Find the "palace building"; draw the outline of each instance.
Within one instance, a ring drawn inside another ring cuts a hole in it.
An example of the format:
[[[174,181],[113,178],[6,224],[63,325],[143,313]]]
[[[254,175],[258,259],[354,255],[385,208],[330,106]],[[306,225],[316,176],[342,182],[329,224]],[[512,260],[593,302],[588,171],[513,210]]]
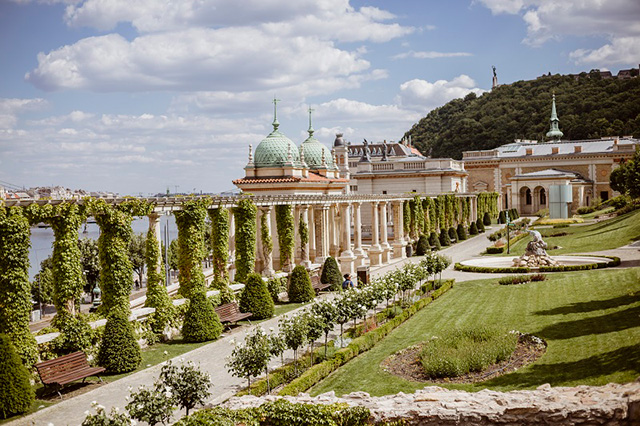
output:
[[[565,191],[570,212],[575,212],[579,207],[590,205],[594,199],[606,200],[617,195],[609,186],[609,174],[622,162],[632,157],[640,142],[630,136],[618,137],[608,137],[590,140],[561,140],[563,134],[560,130],[554,95],[552,101],[550,129],[547,133],[548,142],[540,142],[527,140],[517,140],[491,150],[471,151],[463,151],[463,160],[468,176],[469,192],[495,191],[501,194],[503,208],[516,208],[522,214],[534,214],[539,210],[549,208],[549,193],[551,187],[571,188]]]

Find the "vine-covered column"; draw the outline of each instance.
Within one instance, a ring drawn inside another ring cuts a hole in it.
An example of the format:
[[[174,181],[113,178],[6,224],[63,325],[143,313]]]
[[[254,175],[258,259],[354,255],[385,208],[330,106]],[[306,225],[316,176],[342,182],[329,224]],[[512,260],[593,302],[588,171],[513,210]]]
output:
[[[262,246],[262,252],[264,268],[262,272],[265,276],[269,277],[273,276],[275,272],[273,268],[273,258],[272,254],[273,250],[273,241],[271,235],[271,206],[260,207],[261,216],[260,217],[260,231]]]
[[[151,307],[155,309],[149,320],[152,331],[157,334],[161,334],[174,316],[174,311],[172,303],[168,295],[165,284],[165,268],[161,258],[160,231],[160,227],[159,214],[155,213],[148,214],[149,228],[146,239],[145,255],[148,273],[145,307]]]
[[[368,255],[372,266],[379,265],[381,262],[381,257],[382,249],[379,242],[379,227],[379,213],[378,209],[379,203],[375,201],[371,203],[371,213],[372,217],[371,224],[371,236],[372,240]]]
[[[235,280],[239,282],[246,282],[247,276],[254,271],[256,255],[256,221],[257,209],[251,199],[246,198],[239,201],[237,207],[234,208],[235,221],[236,251],[236,275]]]
[[[182,210],[175,211],[174,213],[178,230],[178,239],[179,255],[178,259],[179,271],[179,280],[180,286],[178,292],[183,296],[191,299],[194,294],[205,291],[205,279],[202,267],[202,262],[206,255],[205,235],[206,231],[205,222],[207,215],[208,198],[184,201]]]
[[[310,205],[308,209],[307,215],[308,221],[307,221],[309,233],[309,259],[315,259],[317,251],[316,250],[316,245],[315,224],[314,205]]]
[[[336,258],[340,255],[339,234],[339,222],[340,218],[339,211],[339,205],[331,203],[329,213],[329,239],[330,237],[329,253],[332,257]]]
[[[308,221],[309,223],[308,205],[302,205],[300,208],[299,224],[298,229],[298,233],[300,237],[301,251],[301,263],[306,269],[310,268],[311,264],[309,256],[309,243],[310,239]]]
[[[347,203],[340,204],[342,224],[341,228],[340,243],[341,251],[339,259],[340,260],[341,272],[346,273],[355,273],[354,269],[356,257],[351,249],[351,205]]]
[[[0,204],[0,332],[8,335],[25,365],[29,368],[37,361],[37,345],[35,339],[29,329],[29,317],[31,309],[31,298],[28,271],[29,265],[30,225],[21,208],[15,207],[5,207]]]
[[[382,254],[382,263],[388,263],[390,259],[390,252],[393,250],[388,242],[387,209],[387,201],[381,201],[379,205],[379,210],[380,230],[381,240],[380,244],[383,251]]]
[[[400,258],[398,259],[406,258],[406,253],[405,249],[406,243],[404,239],[404,226],[403,222],[404,216],[403,211],[404,203],[400,200],[393,201],[394,235],[393,247],[394,251],[394,258]]]
[[[213,281],[212,286],[219,289],[223,286],[225,287],[229,280],[227,265],[229,253],[230,214],[228,209],[221,207],[209,210],[209,214],[212,225],[211,237],[213,252]]]
[[[360,266],[363,264],[365,255],[364,251],[362,247],[362,226],[361,203],[359,202],[353,202],[354,216],[354,255],[358,258],[356,266]]]
[[[290,205],[278,205],[275,207],[276,211],[276,222],[278,237],[280,252],[280,268],[286,272],[290,272],[293,268],[293,256],[295,240],[295,231],[294,220]]]

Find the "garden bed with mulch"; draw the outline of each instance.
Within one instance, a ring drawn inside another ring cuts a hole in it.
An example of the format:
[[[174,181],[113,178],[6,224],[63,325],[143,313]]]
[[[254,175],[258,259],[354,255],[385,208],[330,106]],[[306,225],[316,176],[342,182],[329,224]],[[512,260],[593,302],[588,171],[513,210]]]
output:
[[[485,381],[514,371],[539,359],[546,351],[546,342],[532,335],[524,334],[520,336],[515,350],[509,359],[492,365],[480,372],[472,372],[461,376],[444,378],[432,379],[425,374],[419,356],[425,342],[407,348],[385,359],[381,364],[383,370],[406,380],[436,384],[457,383],[473,383]]]

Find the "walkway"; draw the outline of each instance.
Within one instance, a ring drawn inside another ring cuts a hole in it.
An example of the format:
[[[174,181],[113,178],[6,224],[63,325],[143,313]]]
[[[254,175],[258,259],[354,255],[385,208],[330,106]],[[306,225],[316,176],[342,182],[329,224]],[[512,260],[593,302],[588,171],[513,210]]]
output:
[[[25,417],[8,423],[12,426],[27,425],[45,426],[80,425],[85,417],[85,411],[92,411],[91,402],[96,401],[109,411],[113,405],[122,409],[127,404],[125,397],[129,395],[129,388],[137,389],[141,385],[151,386],[158,377],[162,365],[160,364],[99,387],[88,392],[58,403]],[[211,389],[212,397],[209,402],[214,404],[226,400],[240,388],[246,385],[246,380],[231,376],[224,366],[226,359],[232,351],[231,339],[241,340],[245,338],[249,326],[237,327],[232,333],[227,333],[220,339],[183,355],[177,358],[199,364],[202,369],[210,374],[213,385]],[[452,266],[442,274],[444,278],[455,278],[460,281],[499,276],[494,274],[473,274],[457,272],[452,269],[455,262],[475,256],[491,244],[484,233],[440,251],[452,259]],[[377,268],[372,272],[373,277],[382,274],[407,262],[418,262],[420,258],[414,257]],[[272,327],[277,330],[279,316],[259,324],[266,329]],[[273,365],[280,366],[280,360],[274,360]],[[285,314],[290,315],[298,310]]]

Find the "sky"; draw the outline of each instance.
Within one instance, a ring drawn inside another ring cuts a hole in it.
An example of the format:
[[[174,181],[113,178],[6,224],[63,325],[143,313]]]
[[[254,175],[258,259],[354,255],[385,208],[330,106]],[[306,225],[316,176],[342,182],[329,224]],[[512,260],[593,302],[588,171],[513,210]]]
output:
[[[272,128],[274,96],[278,99],[280,130],[298,145],[307,137],[308,109],[312,107],[315,136],[330,147],[338,131],[350,142],[397,140],[430,110],[471,92],[480,95],[491,88],[492,66],[496,66],[499,83],[533,79],[547,72],[565,74],[597,69],[619,70],[637,66],[640,61],[640,0],[187,0],[0,0],[0,182],[27,187],[58,185],[70,188],[145,196],[166,191],[188,193],[215,193],[232,189],[232,180],[243,176],[250,143],[254,150]]]

